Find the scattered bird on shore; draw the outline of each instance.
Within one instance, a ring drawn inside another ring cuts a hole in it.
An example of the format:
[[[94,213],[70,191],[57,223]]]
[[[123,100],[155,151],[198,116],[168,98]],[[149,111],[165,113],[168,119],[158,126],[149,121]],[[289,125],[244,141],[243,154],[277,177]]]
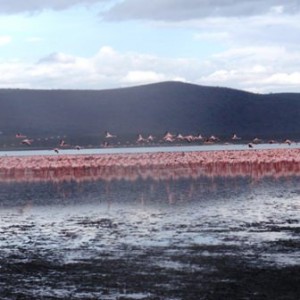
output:
[[[257,144],[262,142],[262,140],[258,138],[254,138],[252,142],[252,143]]]
[[[31,146],[33,140],[27,139],[23,139],[21,142],[21,144],[29,146]]]
[[[26,137],[27,136],[20,133],[18,133],[15,135],[16,138],[20,138],[25,139]]]
[[[235,133],[234,135],[233,133],[232,140],[239,140],[242,138],[238,137]]]
[[[76,150],[80,150],[82,148],[78,145],[76,145],[75,148]]]
[[[59,146],[62,147],[68,146],[67,145],[63,139],[61,139],[60,142]]]
[[[214,141],[210,140],[210,138],[207,138],[204,140],[204,144],[214,144]]]
[[[173,142],[175,140],[175,136],[169,132],[167,131],[164,136],[163,139],[165,141],[169,142]]]
[[[106,141],[105,141],[100,145],[105,148],[109,146],[109,143]]]
[[[214,142],[220,141],[221,140],[217,137],[213,135],[212,134],[209,138],[209,141]]]
[[[153,142],[154,141],[154,137],[150,134],[147,138],[148,143],[149,142]]]
[[[55,153],[56,151],[57,155],[59,153],[59,149],[57,148],[52,149],[54,150]]]
[[[178,133],[176,137],[176,139],[181,141],[184,140],[184,136],[182,134]]]
[[[143,134],[138,134],[138,139],[137,137],[136,143],[142,143],[147,141],[147,139],[146,139],[141,135]]]
[[[292,141],[288,139],[286,139],[283,143],[290,145],[292,144]]]
[[[167,142],[174,142],[174,138],[169,136],[168,137],[164,137],[164,139],[163,140]]]
[[[105,133],[105,138],[116,138],[117,136],[112,134],[107,131]]]
[[[188,143],[192,143],[190,142],[194,141],[194,136],[192,135],[186,135],[188,136],[184,136],[184,141],[185,139]]]
[[[193,138],[196,140],[203,140],[203,138],[201,134],[199,134],[195,137]]]
[[[248,148],[253,148],[253,144],[251,143],[249,143],[248,146]]]
[[[278,143],[274,140],[269,140],[268,143],[271,144]]]

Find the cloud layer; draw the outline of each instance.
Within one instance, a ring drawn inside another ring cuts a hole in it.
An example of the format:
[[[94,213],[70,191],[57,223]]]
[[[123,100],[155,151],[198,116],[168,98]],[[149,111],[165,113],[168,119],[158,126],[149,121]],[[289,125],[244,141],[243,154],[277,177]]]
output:
[[[299,11],[300,7],[300,4],[298,0],[288,0],[284,1],[280,0],[267,0],[263,1],[259,0],[191,0],[153,0],[149,1],[131,0],[125,0],[113,6],[111,10],[107,13],[106,18],[114,20],[146,19],[150,20],[173,21],[182,21],[212,17],[230,17],[253,16],[271,13],[283,13],[292,14]]]
[[[220,17],[243,16],[251,16],[265,14],[269,12],[286,13],[292,13],[299,12],[300,8],[300,4],[298,0],[267,0],[263,1],[259,0],[190,0],[153,0],[149,1],[135,0],[124,0],[122,1],[110,0],[27,0],[0,0],[0,13],[12,13],[40,11],[46,9],[61,10],[69,8],[75,5],[89,5],[97,3],[105,3],[110,4],[111,8],[106,15],[107,18],[122,20],[127,19],[171,20],[174,21],[179,21],[195,19],[200,19],[204,17]]]
[[[201,64],[192,59],[169,59],[143,54],[127,52],[128,53],[121,53],[116,51],[110,47],[106,46],[101,48],[94,56],[87,58],[74,56],[61,53],[54,53],[42,58],[36,64],[30,64],[20,61],[15,61],[0,63],[0,87],[42,88],[83,89],[97,89],[112,88],[142,84],[168,80],[185,80],[185,77],[194,72],[194,78]]]
[[[22,88],[63,89],[98,89],[113,88],[137,85],[169,80],[184,81],[205,85],[220,86],[226,86],[256,92],[297,91],[300,84],[300,61],[300,54],[296,52],[287,54],[285,48],[265,47],[254,47],[231,50],[212,57],[204,62],[188,58],[169,58],[130,52],[121,53],[108,46],[101,48],[96,54],[88,58],[69,55],[62,53],[54,53],[42,58],[38,62],[31,64],[20,61],[0,62],[0,87]],[[260,64],[263,59],[267,64]],[[291,68],[286,68],[287,64]]]
[[[87,5],[108,1],[109,0],[8,0],[10,1],[4,0],[0,0],[0,14],[10,14],[24,12],[34,12],[43,10],[48,9],[59,10],[66,9],[73,6],[78,4]]]
[[[72,39],[66,31],[63,37],[49,27],[43,36],[43,30],[28,32],[27,44],[42,41],[47,46],[36,59],[36,63],[31,63],[26,60],[26,51],[20,51],[14,56],[9,56],[10,49],[16,49],[21,42],[19,36],[9,32],[10,24],[0,37],[0,48],[6,51],[7,60],[0,60],[0,87],[99,89],[135,85],[167,80],[178,80],[201,84],[225,86],[256,92],[299,91],[300,81],[300,0],[188,0],[155,0],[149,1],[133,0],[12,0],[0,0],[0,14],[9,14],[41,11],[46,9],[60,10],[49,15],[60,14],[63,21],[65,10],[75,5],[84,6],[102,3],[106,5],[92,7],[98,9],[102,6],[101,18],[90,24],[105,25],[105,31],[93,31],[93,40],[100,40],[94,49],[80,56],[71,53],[83,53],[75,50],[68,44]],[[88,27],[83,26],[88,22],[82,22],[82,32],[78,33],[78,49],[87,46],[82,43],[85,33],[91,34]],[[49,42],[47,34],[59,37],[54,41],[65,40],[61,47]],[[70,21],[72,16],[72,25],[76,24],[81,12],[79,8],[74,16],[65,11]],[[142,25],[139,34],[132,34],[132,26]],[[142,43],[147,38],[147,49],[141,48],[134,46]],[[106,36],[113,37],[107,42],[101,41]],[[100,46],[113,43],[115,48]],[[122,24],[121,20],[136,20]],[[90,10],[83,10],[88,18]],[[158,48],[165,45],[164,52]],[[28,19],[33,19],[37,15],[33,14]],[[95,54],[96,47],[102,48]],[[50,18],[44,20],[48,25]],[[166,34],[160,36],[160,30]],[[44,56],[48,51],[53,53]]]

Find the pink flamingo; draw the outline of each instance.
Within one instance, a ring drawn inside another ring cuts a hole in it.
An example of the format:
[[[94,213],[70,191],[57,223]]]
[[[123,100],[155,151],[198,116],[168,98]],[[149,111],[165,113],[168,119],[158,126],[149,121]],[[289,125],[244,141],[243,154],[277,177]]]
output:
[[[184,140],[184,136],[183,135],[179,133],[178,135],[177,133],[176,139],[181,141]]]
[[[283,143],[290,145],[292,144],[292,141],[288,139],[286,139]]]
[[[20,133],[18,133],[14,136],[17,138],[20,138],[25,139],[26,137],[26,136]]]
[[[151,135],[150,134],[147,138],[147,141],[152,142],[154,141],[154,137]]]
[[[142,134],[138,134],[138,139],[137,137],[136,143],[140,143],[147,142],[147,139],[143,138]]]
[[[262,141],[262,140],[258,138],[254,138],[252,142],[255,144],[261,143]]]
[[[21,142],[21,144],[29,146],[31,146],[31,145],[33,141],[34,140],[27,139],[23,139]]]
[[[233,133],[232,140],[239,140],[242,138],[238,137],[235,133],[234,135]]]
[[[169,142],[173,142],[175,140],[175,136],[169,132],[166,132],[163,138],[163,140]]]
[[[68,146],[67,145],[63,139],[61,139],[60,142],[59,146],[62,147]]]
[[[117,136],[112,134],[107,131],[105,133],[105,138],[116,138]]]

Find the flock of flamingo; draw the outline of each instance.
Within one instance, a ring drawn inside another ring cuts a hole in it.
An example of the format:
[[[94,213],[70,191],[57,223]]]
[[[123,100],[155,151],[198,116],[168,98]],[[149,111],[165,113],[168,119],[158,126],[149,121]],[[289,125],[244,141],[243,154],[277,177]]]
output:
[[[258,150],[254,148],[247,151],[227,150],[220,151],[198,152],[167,152],[126,154],[68,155],[61,154],[56,156],[0,157],[0,181],[39,181],[50,180],[54,181],[67,180],[88,180],[92,179],[109,181],[114,180],[134,180],[151,178],[155,180],[177,179],[183,177],[193,178],[201,176],[250,176],[254,178],[259,178],[265,176],[300,176],[300,149],[288,149]],[[213,135],[205,139],[200,135],[174,135],[167,131],[161,140],[165,142],[185,141],[189,142],[200,141],[209,144],[220,142],[219,138]],[[137,145],[152,142],[156,139],[153,135],[144,137],[140,133],[136,141]],[[34,141],[21,133],[17,133],[15,137],[21,140],[20,143],[28,146],[32,145]],[[58,146],[53,149],[58,155],[62,148],[71,147],[64,139],[60,139]],[[107,141],[118,138],[106,130],[104,147],[109,145]],[[251,148],[262,141],[256,137],[247,145]],[[230,140],[237,141],[242,139],[234,133]],[[291,140],[285,140],[284,143],[291,145]],[[73,148],[82,149],[78,145]],[[272,139],[269,143],[276,143]]]
[[[168,131],[160,138],[157,138],[150,133],[146,138],[140,133],[138,134],[134,144],[139,145],[145,145],[156,142],[156,144],[167,143],[177,143],[181,144],[185,142],[189,143],[193,143],[197,142],[207,144],[221,143],[221,139],[214,135],[208,137],[204,137],[200,134],[196,135],[189,134],[187,135],[177,134],[173,134]],[[100,146],[103,147],[109,147],[113,144],[109,141],[116,140],[118,136],[107,131],[106,131],[104,136],[104,140]],[[57,153],[59,153],[59,150],[65,148],[74,148],[80,150],[82,147],[78,145],[73,146],[65,142],[65,140],[60,138],[59,142],[53,150]],[[32,146],[34,143],[34,139],[31,139],[21,133],[17,133],[15,137],[21,140],[20,144],[28,146]],[[253,148],[255,144],[266,142],[270,144],[278,143],[277,141],[272,139],[267,141],[263,141],[263,140],[255,137],[252,141],[248,142],[248,147]],[[236,134],[233,134],[228,141],[223,141],[224,144],[228,144],[231,142],[238,142],[243,139]],[[292,142],[290,139],[286,139],[280,143],[290,144],[291,146]],[[127,144],[131,143],[128,140],[126,143]]]
[[[197,178],[201,176],[225,176],[229,177],[240,176],[249,176],[253,178],[260,178],[266,176],[278,177],[287,176],[300,176],[300,148],[288,149],[260,150],[246,150],[242,151],[230,150],[199,152],[167,152],[145,153],[125,154],[69,155],[29,156],[25,157],[15,156],[0,157],[0,182],[52,181],[73,180],[78,181],[91,180],[102,180],[106,181],[119,180],[124,180],[133,181],[140,179],[166,180],[184,178]]]

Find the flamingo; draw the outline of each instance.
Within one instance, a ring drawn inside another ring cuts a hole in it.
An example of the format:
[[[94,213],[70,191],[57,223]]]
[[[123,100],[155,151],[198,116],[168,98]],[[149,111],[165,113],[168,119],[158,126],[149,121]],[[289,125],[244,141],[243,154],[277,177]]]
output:
[[[220,141],[219,140],[219,138],[213,135],[212,134],[209,138],[209,141],[214,142]]]
[[[68,155],[63,155],[60,159],[56,159],[50,156],[19,157],[8,157],[4,159],[0,159],[0,182],[14,180],[18,181],[61,180],[68,179],[83,180],[90,177],[90,168],[94,168],[93,177],[109,182],[112,180],[127,180],[134,181],[144,176],[159,180],[186,178],[197,178],[200,176],[206,175],[211,177],[223,175],[230,176],[252,176],[255,178],[272,175],[277,176],[290,176],[293,174],[300,174],[300,164],[299,149],[291,149],[286,149],[246,151],[234,151],[192,152],[137,154],[80,155],[76,156]],[[185,167],[185,172],[178,172],[177,166]],[[170,193],[170,200],[174,200],[175,194]],[[198,170],[194,167],[198,165],[202,167]],[[50,174],[55,171],[55,178]],[[17,165],[18,172],[13,171]],[[22,172],[27,170],[33,170],[33,172]],[[73,170],[76,165],[76,171]],[[105,166],[105,172],[102,171]]]
[[[177,133],[176,139],[180,140],[184,140],[184,136],[183,135],[179,133],[178,135]]]
[[[137,137],[136,143],[140,143],[145,142],[148,140],[144,138],[143,138],[142,134],[138,134],[138,139]]]
[[[199,134],[195,137],[193,138],[196,140],[203,140],[203,138],[201,134]]]
[[[261,142],[262,140],[258,138],[254,138],[252,142],[255,144],[257,144]]]
[[[151,135],[149,135],[147,139],[147,141],[152,142],[154,141],[154,137]]]
[[[62,147],[67,146],[67,145],[63,139],[61,139],[60,142],[59,146]]]
[[[235,133],[234,135],[233,133],[232,140],[239,140],[242,138],[238,137]]]
[[[164,141],[169,142],[173,142],[175,139],[176,138],[175,135],[174,135],[167,131],[164,136],[163,139]]]
[[[167,131],[164,136],[163,139],[165,141],[174,141],[174,135]]]
[[[195,138],[191,135],[186,135],[188,136],[184,136],[184,138],[187,142],[191,143],[194,139]]]
[[[25,139],[26,137],[26,136],[20,133],[18,133],[14,136],[17,138],[20,138]]]
[[[174,138],[169,136],[165,137],[164,136],[164,141],[169,142],[173,142],[174,140]]]
[[[109,143],[106,141],[102,143],[102,147],[106,148],[107,147],[109,146]]]
[[[107,131],[105,133],[105,138],[116,138],[117,136],[112,134]]]
[[[25,139],[24,138],[21,142],[21,144],[29,146],[31,146],[33,140]]]

